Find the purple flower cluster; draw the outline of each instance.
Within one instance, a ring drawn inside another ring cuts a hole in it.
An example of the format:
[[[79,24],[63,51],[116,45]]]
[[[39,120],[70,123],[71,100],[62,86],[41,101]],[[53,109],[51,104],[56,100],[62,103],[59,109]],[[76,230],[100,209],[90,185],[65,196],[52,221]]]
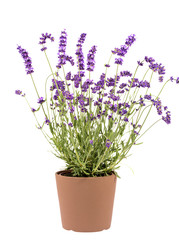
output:
[[[115,58],[115,64],[117,64],[122,65],[123,61],[123,59],[121,58]]]
[[[49,125],[50,121],[48,118],[45,118],[45,124]]]
[[[31,107],[31,111],[34,112],[37,110],[33,108],[32,109]]]
[[[111,146],[112,142],[108,139],[106,141],[106,147],[109,148]]]
[[[80,36],[80,37],[76,46],[77,46],[76,54],[77,56],[78,62],[77,60],[77,65],[79,70],[85,70],[84,61],[84,57],[82,49],[82,45],[84,42],[86,38],[86,33],[82,33]]]
[[[44,97],[40,97],[37,102],[37,103],[42,104],[46,101],[42,98]]]
[[[47,33],[46,34],[42,34],[42,37],[40,37],[40,42],[38,43],[42,45],[45,44],[47,39],[49,39],[53,42],[54,41],[54,37],[50,36],[52,35]],[[41,51],[44,51],[48,48],[43,46],[43,48],[41,48]]]
[[[66,64],[66,61],[69,61],[73,67],[74,63],[74,61],[72,57],[67,55],[66,54],[67,39],[67,35],[66,30],[65,30],[61,32],[61,35],[59,39],[60,39],[59,42],[58,58],[59,59],[58,63],[56,67],[59,68],[63,67],[61,66],[64,65]]]
[[[15,94],[20,95],[22,94],[22,91],[20,90],[15,90]]]
[[[160,99],[159,98],[156,100],[152,99],[151,101],[152,101],[154,106],[156,106],[157,111],[158,115],[162,115],[162,104]]]
[[[127,82],[129,82],[129,85],[128,86],[132,88],[135,87],[141,88],[139,87],[146,88],[150,88],[150,83],[145,80],[146,81],[141,80],[140,82],[137,78],[133,78]]]
[[[105,64],[105,67],[109,68],[111,66],[109,64]]]
[[[68,101],[69,110],[70,108],[70,113],[73,113],[75,111],[75,107],[72,105],[72,101],[70,101],[69,103]],[[75,118],[75,120],[76,120],[76,119]]]
[[[137,62],[139,66],[143,66],[144,63],[140,61],[137,61]]]
[[[20,47],[22,46],[18,46],[17,48],[19,52],[24,60],[24,62],[27,74],[30,74],[34,72],[32,65],[32,63],[31,59],[28,54],[28,52],[24,49]]]
[[[133,74],[128,71],[121,71],[120,74],[120,76],[125,77],[131,77],[132,75]]]
[[[163,120],[168,124],[172,123],[171,122],[171,115],[170,111],[167,111],[166,114],[165,118],[164,116],[162,116],[162,120]]]
[[[118,81],[119,83],[120,77],[118,74],[117,77],[116,75],[113,79],[112,77],[108,78],[107,77],[106,86],[110,87],[111,86],[115,86],[115,82],[117,86]]]
[[[58,68],[62,68],[60,67],[66,63],[66,52],[67,38],[67,34],[65,30],[61,32],[61,34],[59,42],[58,58],[59,60],[57,67]]]
[[[70,125],[68,126],[73,127],[73,124],[71,122],[67,124]]]
[[[99,91],[104,88],[105,76],[105,75],[103,72],[100,77],[100,80],[96,83],[94,83],[95,87],[91,87],[92,91],[92,93],[97,93],[95,92]]]
[[[86,91],[90,88],[88,87],[93,84],[93,80],[88,79],[83,83],[82,88],[82,92],[88,92]]]
[[[127,38],[125,43],[127,46],[131,46],[134,42],[136,40],[135,35],[136,34],[131,34],[133,35],[128,36],[128,38]]]
[[[80,83],[82,80],[81,76],[82,78],[81,74],[79,77],[79,74],[75,74],[72,79],[73,82],[74,80],[74,84],[75,88],[79,88],[80,84]]]
[[[165,69],[164,65],[163,67],[161,63],[159,64],[154,61],[156,60],[151,57],[147,57],[146,55],[145,60],[148,64],[149,62],[149,68],[153,71],[158,73],[159,75],[159,82],[163,82],[163,77],[164,79],[163,75],[165,74]]]
[[[146,95],[145,94],[144,99],[151,100],[151,95]]]
[[[134,43],[135,39],[136,41],[135,34],[133,34],[129,36],[128,37],[125,42],[125,45],[123,45],[119,48],[116,48],[113,50],[112,51],[113,54],[117,54],[118,56],[123,57],[127,54],[129,47]],[[115,61],[116,64],[118,64],[122,65],[123,61],[121,58],[116,58]]]
[[[51,91],[55,90],[53,89],[57,89],[57,91],[56,92],[58,96],[58,88],[59,89],[62,91],[66,90],[65,89],[65,85],[64,81],[62,81],[58,80],[60,81],[56,80],[56,82],[53,78],[52,80],[52,85],[50,88]]]
[[[97,49],[96,46],[93,46],[90,50],[87,56],[87,70],[89,71],[93,71],[95,66],[95,60],[94,60]]]
[[[73,97],[74,94],[70,94],[70,92],[68,91],[63,91],[62,93],[64,97],[68,100],[73,100],[74,99],[74,95]]]
[[[159,98],[156,100],[151,98],[151,95],[146,95],[145,94],[144,99],[150,100],[153,104],[153,106],[155,106],[157,110],[158,115],[162,115],[163,111],[162,113],[162,104],[160,99]],[[171,123],[171,116],[170,111],[167,111],[166,114],[165,118],[164,116],[162,116],[162,120],[164,120],[167,124]],[[165,111],[169,108],[166,106],[163,108],[164,110]]]

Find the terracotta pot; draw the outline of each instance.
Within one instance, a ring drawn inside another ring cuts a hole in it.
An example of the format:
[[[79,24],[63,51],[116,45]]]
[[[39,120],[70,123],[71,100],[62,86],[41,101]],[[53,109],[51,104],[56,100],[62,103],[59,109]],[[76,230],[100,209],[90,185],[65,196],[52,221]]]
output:
[[[64,229],[69,230],[80,232],[94,232],[99,231],[110,228],[112,216],[113,206],[116,184],[117,177],[113,174],[109,176],[99,177],[73,177],[65,176],[65,171],[61,171],[56,173],[56,180],[59,200],[61,215],[62,224]]]

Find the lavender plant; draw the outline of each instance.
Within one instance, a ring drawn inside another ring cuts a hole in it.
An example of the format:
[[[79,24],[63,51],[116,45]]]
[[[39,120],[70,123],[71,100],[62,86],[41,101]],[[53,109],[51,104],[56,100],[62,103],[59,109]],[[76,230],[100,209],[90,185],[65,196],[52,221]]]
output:
[[[44,96],[39,95],[33,76],[34,70],[32,66],[32,62],[27,51],[20,46],[16,47],[24,60],[26,71],[31,78],[38,98],[37,102],[38,107],[34,108],[30,105],[25,94],[20,90],[16,90],[15,93],[25,98],[37,122],[37,126],[51,145],[54,151],[55,156],[65,161],[67,170],[70,170],[71,175],[80,177],[84,176],[89,177],[110,175],[113,171],[117,175],[116,171],[120,166],[120,162],[127,157],[132,146],[140,144],[139,139],[153,126],[161,120],[170,125],[171,119],[171,114],[167,106],[163,106],[160,95],[167,83],[171,81],[179,84],[179,78],[172,77],[164,82],[165,68],[160,62],[159,64],[151,57],[146,57],[141,61],[137,61],[137,66],[134,74],[127,70],[122,70],[123,61],[125,56],[136,39],[134,34],[129,36],[126,40],[124,45],[111,51],[111,55],[109,61],[104,65],[105,71],[101,73],[98,80],[95,80],[91,77],[95,67],[95,56],[98,48],[95,45],[90,48],[86,61],[83,52],[83,45],[86,38],[86,34],[82,33],[76,45],[76,68],[74,58],[67,54],[66,48],[67,44],[67,32],[63,30],[59,39],[58,60],[56,67],[52,68],[47,55],[47,49],[46,44],[47,38],[54,42],[54,37],[47,33],[42,35],[39,43],[49,65],[50,73],[45,82],[45,91]],[[160,91],[155,96],[152,92],[152,81],[154,74],[158,75],[158,79],[161,85]],[[156,111],[159,118],[153,122],[150,126],[144,127],[153,107]],[[116,66],[116,71],[113,76],[109,76],[108,70],[113,62]],[[40,111],[44,114],[44,119],[41,124],[37,117]],[[70,64],[72,70],[66,73],[64,65]],[[139,70],[143,72],[143,77],[138,77]],[[48,92],[46,89],[50,80],[51,84]]]

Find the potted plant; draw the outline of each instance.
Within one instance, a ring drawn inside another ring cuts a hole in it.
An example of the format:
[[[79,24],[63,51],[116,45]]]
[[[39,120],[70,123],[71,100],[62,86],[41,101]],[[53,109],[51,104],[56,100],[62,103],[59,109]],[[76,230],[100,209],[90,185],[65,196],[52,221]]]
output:
[[[61,32],[59,42],[58,57],[58,61],[56,66],[52,68],[47,53],[46,40],[54,41],[54,37],[47,33],[41,35],[39,43],[49,66],[50,73],[45,82],[45,91],[44,96],[40,95],[36,87],[33,75],[34,70],[28,52],[20,46],[16,47],[24,60],[26,71],[30,76],[38,98],[36,108],[32,107],[28,101],[25,93],[20,90],[16,90],[15,93],[25,98],[29,107],[35,118],[38,128],[53,148],[55,156],[66,162],[66,169],[55,173],[61,213],[62,225],[66,229],[82,232],[89,232],[98,231],[109,228],[111,223],[112,214],[116,183],[116,180],[119,176],[116,171],[120,166],[120,162],[127,157],[132,146],[140,144],[139,140],[152,126],[161,121],[170,124],[172,118],[167,106],[163,105],[160,96],[164,88],[168,82],[174,82],[179,83],[179,78],[170,77],[168,80],[164,80],[165,68],[161,63],[159,64],[151,57],[144,57],[143,61],[138,61],[134,74],[127,70],[122,70],[124,58],[131,46],[136,40],[135,35],[131,35],[126,39],[125,44],[112,50],[109,60],[104,66],[104,72],[99,75],[99,79],[94,79],[92,74],[95,67],[95,56],[97,48],[94,44],[91,48],[85,59],[83,52],[83,45],[87,35],[83,32],[77,42],[76,49],[76,65],[73,57],[67,55],[66,47],[67,43],[67,35],[66,30]],[[146,121],[150,115],[152,109],[156,110],[158,118],[151,125],[146,127]],[[154,93],[152,87],[152,80],[154,76],[158,78],[161,88],[158,93]],[[111,65],[113,63],[116,69],[114,74],[109,73]],[[43,122],[39,122],[38,117],[41,111],[44,116]],[[144,75],[142,77],[137,74],[140,72]],[[66,71],[65,67],[70,68],[70,71]]]

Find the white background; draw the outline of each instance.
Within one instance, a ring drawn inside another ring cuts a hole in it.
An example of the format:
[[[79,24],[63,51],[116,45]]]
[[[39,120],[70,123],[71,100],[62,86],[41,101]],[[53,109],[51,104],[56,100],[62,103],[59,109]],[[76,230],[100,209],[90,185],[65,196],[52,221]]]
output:
[[[27,97],[32,103],[36,103],[36,98],[30,77],[25,74],[23,62],[16,49],[18,43],[27,49],[32,59],[35,71],[34,76],[41,95],[43,95],[45,77],[49,75],[49,69],[38,43],[41,33],[47,32],[51,33],[57,41],[48,44],[49,56],[54,67],[57,60],[58,39],[61,31],[66,28],[68,35],[68,53],[74,56],[75,46],[81,33],[87,33],[85,45],[87,50],[94,44],[98,46],[96,74],[101,74],[101,67],[107,61],[110,54],[110,50],[123,44],[126,37],[132,33],[136,34],[137,40],[130,50],[125,59],[126,68],[134,70],[138,59],[142,60],[145,55],[152,56],[166,67],[166,77],[179,76],[179,36],[178,25],[179,21],[177,1],[172,0],[168,1],[153,0],[147,1],[98,1],[76,1],[62,0],[40,1],[35,0],[25,1],[5,1],[1,3],[0,11],[1,29],[0,59],[1,63],[1,92],[0,97],[1,115],[0,188],[0,239],[5,240],[17,239],[22,240],[47,240],[64,239],[68,240],[85,239],[104,239],[115,238],[123,240],[166,239],[179,240],[179,176],[178,172],[179,166],[178,146],[179,120],[179,87],[174,83],[168,84],[161,97],[172,113],[172,125],[167,125],[163,122],[156,126],[143,138],[144,144],[133,148],[131,157],[123,162],[124,163],[119,172],[121,176],[117,184],[112,224],[109,230],[96,233],[77,233],[62,229],[56,189],[55,174],[64,164],[54,157],[50,152],[50,147],[39,131],[35,127],[33,116],[27,107],[24,99],[14,94],[15,89],[21,89],[27,93]],[[134,173],[127,167],[125,163],[133,169]],[[157,87],[157,76],[155,79]]]

